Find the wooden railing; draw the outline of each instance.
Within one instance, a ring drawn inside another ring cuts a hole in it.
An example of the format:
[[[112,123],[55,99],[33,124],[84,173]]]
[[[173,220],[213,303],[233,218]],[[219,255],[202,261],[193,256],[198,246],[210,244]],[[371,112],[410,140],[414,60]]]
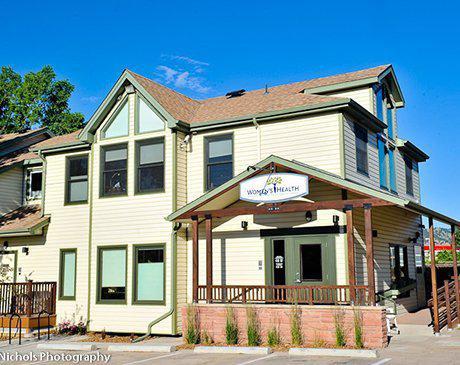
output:
[[[27,316],[38,315],[42,310],[46,310],[50,314],[56,314],[56,282],[31,282],[19,283],[0,283],[0,315],[9,315],[15,313]]]
[[[445,280],[443,286],[437,289],[438,299],[439,330],[443,329],[446,325],[447,327],[452,328],[454,323],[458,322],[458,318],[456,296],[456,291],[455,282],[451,281]],[[428,301],[428,305],[432,311],[434,310],[433,301],[433,297]]]
[[[356,305],[369,305],[368,286],[357,286],[351,287],[347,285],[313,286],[293,286],[279,285],[267,286],[257,285],[253,286],[235,285],[213,285],[208,291],[206,285],[198,285],[198,301],[203,301],[215,303],[263,303],[274,304],[278,303],[283,304],[307,304],[312,305],[317,304],[344,305],[353,303]],[[207,296],[210,291],[211,297]]]

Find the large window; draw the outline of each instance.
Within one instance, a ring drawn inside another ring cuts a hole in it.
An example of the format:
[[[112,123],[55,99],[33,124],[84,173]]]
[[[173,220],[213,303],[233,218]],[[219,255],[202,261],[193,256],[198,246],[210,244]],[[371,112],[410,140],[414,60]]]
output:
[[[323,281],[322,264],[322,248],[321,244],[305,244],[300,246],[301,270],[301,281]]]
[[[363,127],[357,124],[355,124],[354,128],[355,132],[356,150],[356,155],[357,171],[368,175],[368,153],[367,149],[368,139],[368,135],[367,130]]]
[[[393,140],[394,138],[394,123],[393,112],[394,110],[391,102],[389,99],[389,95],[387,98],[386,121],[388,128],[388,137]]]
[[[60,253],[60,268],[59,291],[59,300],[75,300],[76,290],[76,271],[77,249],[62,249]]]
[[[41,170],[31,169],[27,171],[26,182],[26,200],[34,200],[42,198],[42,183],[43,175]]]
[[[206,177],[206,189],[209,190],[216,188],[229,180],[233,177],[233,140],[232,135],[209,137],[205,139],[205,150],[206,154],[205,158],[206,170],[205,169]]]
[[[383,121],[383,106],[384,101],[383,92],[383,88],[380,86],[376,91],[375,95],[376,101],[376,114],[377,118]]]
[[[126,303],[126,260],[127,250],[125,246],[116,246],[112,247],[98,247],[98,285],[97,302]]]
[[[83,156],[79,156],[69,157],[67,160],[67,169],[66,174],[67,178],[66,183],[66,203],[82,203],[87,202],[88,194],[88,154]]]
[[[129,109],[127,100],[125,100],[115,112],[109,121],[107,125],[102,131],[102,138],[112,138],[124,136],[127,136],[129,131]]]
[[[164,123],[161,118],[157,115],[142,97],[138,96],[137,110],[136,133],[143,133],[155,131],[164,129]]]
[[[104,196],[127,195],[127,145],[117,145],[115,146],[103,147],[101,159],[102,177],[102,195]]]
[[[401,288],[408,285],[410,281],[409,276],[407,246],[403,245],[390,245],[390,269],[392,288],[394,289]]]
[[[164,191],[164,139],[159,139],[137,142],[136,148],[137,148],[136,154],[137,174],[136,178],[137,184],[137,192],[141,193],[145,192]]]
[[[147,245],[135,246],[134,251],[134,292],[133,303],[138,304],[163,304],[165,297],[165,272],[164,249],[164,244],[159,245]]]
[[[414,195],[413,184],[413,171],[412,173],[413,167],[413,163],[411,159],[405,155],[404,159],[405,163],[405,171],[406,189],[406,193],[410,195]]]

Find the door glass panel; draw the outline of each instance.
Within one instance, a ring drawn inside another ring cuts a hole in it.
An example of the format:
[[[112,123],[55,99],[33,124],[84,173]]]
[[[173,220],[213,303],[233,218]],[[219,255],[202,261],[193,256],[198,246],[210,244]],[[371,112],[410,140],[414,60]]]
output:
[[[301,267],[301,281],[323,281],[322,268],[322,259],[321,244],[306,244],[300,245]]]
[[[274,275],[274,285],[286,285],[285,268],[285,240],[273,240],[273,255],[274,263],[273,261]]]

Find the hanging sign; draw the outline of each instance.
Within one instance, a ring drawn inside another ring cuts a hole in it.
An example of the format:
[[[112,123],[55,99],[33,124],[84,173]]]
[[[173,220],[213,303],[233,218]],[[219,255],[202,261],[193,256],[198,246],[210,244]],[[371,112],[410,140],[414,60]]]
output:
[[[270,174],[260,175],[244,181],[240,183],[240,199],[246,201],[258,203],[274,203],[288,201],[308,194],[308,177],[309,176],[291,173],[274,173]]]

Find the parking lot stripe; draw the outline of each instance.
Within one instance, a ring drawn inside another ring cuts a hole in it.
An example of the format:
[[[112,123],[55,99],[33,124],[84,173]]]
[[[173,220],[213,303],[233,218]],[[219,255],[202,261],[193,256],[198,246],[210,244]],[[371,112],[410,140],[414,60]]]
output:
[[[390,358],[386,358],[384,359],[383,359],[379,361],[372,364],[370,365],[381,365],[386,363],[392,359]]]
[[[270,358],[276,356],[276,354],[270,354],[270,355],[256,359],[248,361],[238,364],[239,365],[245,365],[253,363]]]
[[[141,363],[158,359],[165,358],[177,355],[181,352],[175,352],[175,353],[159,356],[154,357],[146,359],[136,361],[127,363],[123,364],[125,365],[130,365],[137,364]]]

